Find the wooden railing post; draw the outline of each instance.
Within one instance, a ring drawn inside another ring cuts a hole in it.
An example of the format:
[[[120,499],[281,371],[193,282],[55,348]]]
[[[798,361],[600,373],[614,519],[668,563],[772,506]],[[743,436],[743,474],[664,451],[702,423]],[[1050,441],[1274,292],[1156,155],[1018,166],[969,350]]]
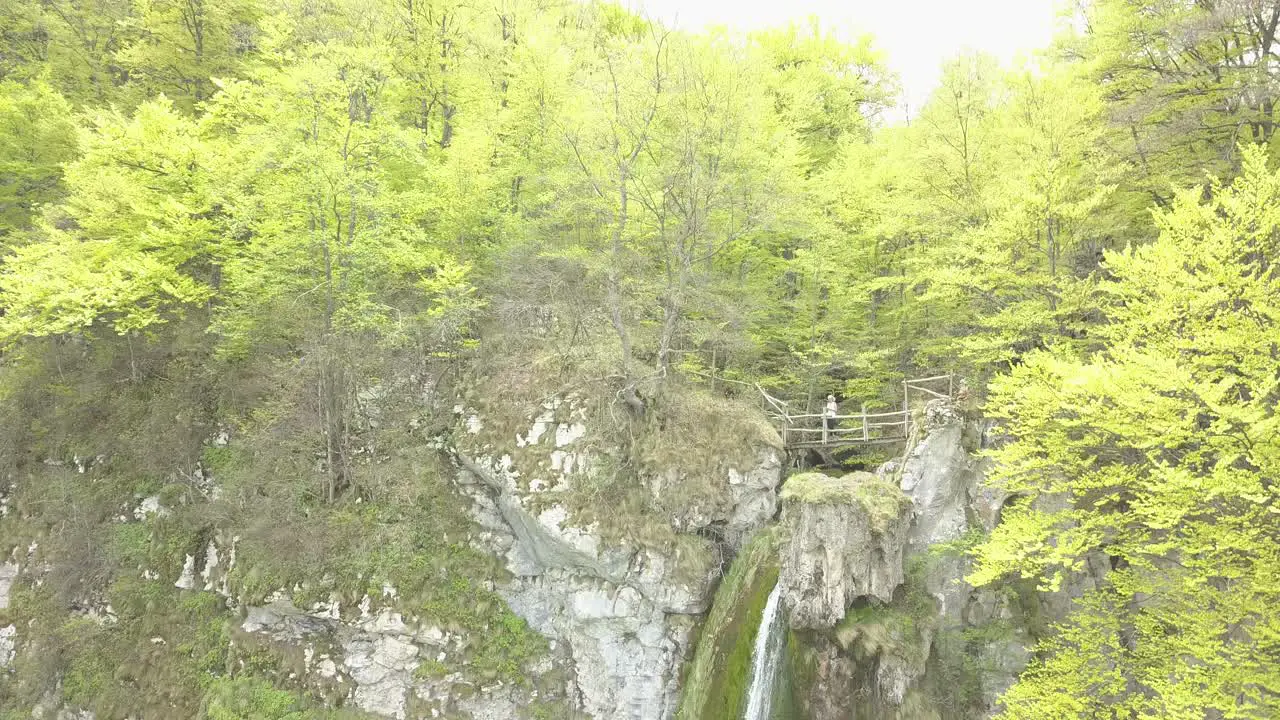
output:
[[[861,407],[862,421],[862,437],[863,441],[869,440],[869,431],[866,404],[862,403]]]
[[[909,387],[908,380],[903,380],[903,423],[902,427],[903,437],[908,437],[909,433],[910,410],[909,407]]]

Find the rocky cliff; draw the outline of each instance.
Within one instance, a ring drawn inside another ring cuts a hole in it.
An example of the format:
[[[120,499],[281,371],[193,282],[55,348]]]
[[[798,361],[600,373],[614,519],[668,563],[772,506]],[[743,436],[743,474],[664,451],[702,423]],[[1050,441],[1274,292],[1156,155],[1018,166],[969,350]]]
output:
[[[3,502],[5,554],[0,563],[0,672],[35,718],[76,718],[273,715],[262,708],[309,709],[304,717],[665,720],[675,714],[681,671],[723,570],[745,540],[776,516],[783,456],[778,438],[758,414],[685,387],[638,419],[587,393],[549,395],[530,403],[494,388],[460,394],[451,411],[431,416],[425,403],[388,401],[405,395],[384,386],[361,396],[370,413],[365,464],[383,482],[331,509],[313,504],[314,517],[270,516],[274,480],[257,474],[275,439],[221,431],[204,442],[201,465],[143,485],[112,468],[110,459],[46,461]],[[98,492],[104,499],[100,513],[82,519],[110,569],[104,582],[81,582],[71,562],[77,549],[40,491]],[[78,633],[85,653],[65,651],[70,633]],[[314,461],[304,456],[300,478],[314,477]],[[58,658],[70,670],[46,671],[44,663]]]
[[[782,497],[784,504],[782,527],[786,537],[779,580],[783,587],[782,599],[791,627],[799,629],[833,628],[857,599],[872,598],[887,604],[903,581],[903,555],[911,522],[911,502],[892,483],[867,473],[853,473],[837,479],[817,473],[807,473],[788,478]]]
[[[680,666],[691,653],[690,635],[707,610],[725,558],[737,552],[743,539],[772,520],[782,465],[777,440],[765,432],[743,435],[738,447],[727,448],[710,467],[652,467],[640,475],[628,494],[640,493],[646,501],[634,507],[618,506],[599,514],[599,495],[617,491],[608,456],[592,451],[601,446],[582,399],[548,400],[508,444],[486,431],[487,421],[480,414],[466,414],[467,432],[457,445],[458,487],[468,496],[486,548],[504,559],[512,578],[497,589],[513,610],[565,651],[570,660],[572,695],[579,699],[579,708],[590,717],[640,720],[669,718],[676,710]],[[682,506],[666,508],[664,494],[688,493]]]
[[[786,582],[793,634],[789,649],[795,714],[814,720],[856,718],[914,720],[991,717],[998,709],[998,697],[1028,662],[1032,645],[1046,622],[1061,616],[1105,568],[1091,566],[1056,593],[1037,592],[1033,585],[975,589],[964,580],[970,568],[966,550],[997,522],[1004,497],[982,485],[984,462],[973,453],[983,440],[980,426],[966,424],[951,407],[936,403],[927,408],[925,436],[901,461],[888,462],[875,473],[833,478],[809,475],[785,481],[783,525],[790,538],[783,551],[781,578]]]
[[[776,436],[754,411],[685,389],[636,418],[584,393],[542,393],[536,401],[483,388],[459,395],[444,416],[425,422],[420,407],[372,415],[368,467],[397,480],[339,507],[311,506],[326,519],[268,516],[273,488],[244,470],[262,465],[262,448],[225,431],[206,441],[200,466],[158,484],[138,485],[104,458],[43,461],[30,481],[0,497],[8,553],[0,565],[0,667],[36,718],[168,717],[203,705],[234,718],[251,706],[340,708],[345,717],[564,718],[662,719],[736,718],[757,615],[777,581],[790,624],[785,710],[797,718],[978,718],[994,712],[999,694],[1024,666],[1038,633],[1106,570],[1101,561],[1053,594],[1018,586],[978,590],[965,583],[967,547],[998,522],[1004,497],[982,485],[981,432],[943,406],[929,409],[925,437],[903,458],[870,473],[793,475],[779,496],[784,457]],[[88,488],[103,498],[83,536],[48,511],[51,491],[75,499]],[[111,569],[103,583],[100,566],[71,564],[83,547],[98,548]],[[70,657],[52,683],[32,682],[49,658]],[[201,679],[214,684],[199,701],[178,692]],[[252,512],[256,524],[238,523],[236,513]],[[370,407],[391,392],[369,392]],[[291,524],[289,533],[275,533],[271,523]]]
[[[655,496],[674,484],[702,485],[696,505],[678,513],[612,507],[612,517],[590,517],[596,499],[583,496],[619,479],[605,476],[612,458],[598,449],[607,445],[590,423],[587,401],[581,397],[549,400],[526,415],[520,433],[494,432],[501,421],[462,405],[456,408],[458,433],[443,449],[453,460],[454,484],[474,522],[473,546],[499,558],[507,573],[493,588],[514,614],[549,641],[547,657],[524,669],[531,681],[519,686],[497,680],[479,684],[455,666],[468,652],[465,640],[432,622],[394,610],[394,587],[366,600],[355,617],[344,618],[339,609],[321,602],[303,611],[282,597],[266,605],[248,607],[238,635],[291,648],[307,681],[375,715],[397,718],[455,716],[478,720],[520,717],[529,702],[553,700],[574,716],[623,720],[662,720],[675,714],[681,665],[690,654],[690,636],[708,608],[723,558],[736,552],[742,539],[772,520],[782,468],[780,450],[767,433],[743,435],[743,447],[729,448],[722,456],[741,461],[716,463],[718,478],[696,477],[685,467],[656,468],[629,489]]]

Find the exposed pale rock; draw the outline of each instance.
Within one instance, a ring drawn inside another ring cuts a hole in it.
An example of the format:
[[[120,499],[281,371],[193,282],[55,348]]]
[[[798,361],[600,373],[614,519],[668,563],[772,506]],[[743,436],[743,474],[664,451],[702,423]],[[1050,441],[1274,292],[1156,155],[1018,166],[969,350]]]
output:
[[[587,430],[584,424],[578,423],[562,423],[557,425],[555,436],[555,447],[562,448],[572,443],[585,436]]]
[[[711,543],[704,540],[690,548],[664,553],[651,549],[643,549],[636,554],[628,575],[628,581],[644,595],[667,612],[697,614],[707,611],[711,598],[711,589],[719,570]]]
[[[909,454],[902,468],[900,484],[902,490],[912,501],[914,515],[908,539],[909,554],[925,554],[931,545],[952,542],[962,537],[969,529],[970,496],[977,487],[981,469],[962,446],[963,424],[951,414],[937,411],[933,420],[939,423]],[[929,570],[922,579],[928,592],[938,604],[939,615],[948,619],[943,623],[945,627],[957,626],[970,589],[963,579],[969,571],[969,562],[957,552],[932,558]]]
[[[17,627],[11,624],[0,628],[0,669],[7,669],[12,663],[16,655]]]
[[[343,663],[350,677],[357,685],[353,698],[356,705],[365,711],[388,717],[404,718],[408,692],[413,686],[413,673],[419,663],[417,646],[406,639],[397,636],[371,634],[358,636],[343,644],[344,656]]]
[[[921,552],[931,544],[951,541],[960,537],[968,528],[966,513],[969,491],[975,484],[969,455],[961,445],[962,425],[957,422],[936,428],[911,451],[903,467],[900,483],[901,490],[913,501],[914,516],[909,539],[912,552]]]
[[[778,509],[777,489],[782,477],[782,460],[778,451],[770,447],[757,449],[756,463],[744,471],[733,468],[727,469],[728,485],[733,501],[733,510],[728,522],[729,531],[733,535],[730,539],[733,544],[740,544],[741,540],[772,520]]]
[[[6,609],[9,605],[12,586],[19,572],[19,567],[16,563],[10,562],[0,563],[0,609]]]
[[[388,608],[384,608],[370,618],[362,620],[358,626],[367,632],[378,634],[411,635],[413,632],[404,621],[402,614]]]
[[[521,717],[521,710],[524,704],[515,693],[506,688],[500,688],[495,691],[482,692],[475,695],[462,699],[458,704],[471,720],[508,720]]]
[[[154,495],[143,498],[133,512],[134,519],[142,520],[151,515],[157,515],[162,516],[168,514],[168,510],[162,506],[158,495]]]
[[[331,679],[336,676],[338,671],[335,662],[330,658],[322,656],[316,664],[315,669],[318,676],[327,679]]]
[[[320,601],[313,603],[310,609],[310,614],[317,617],[326,618],[336,620],[341,619],[341,602],[336,596],[332,596],[328,602]]]
[[[792,627],[814,629],[835,627],[856,598],[871,597],[890,603],[895,589],[903,582],[903,555],[910,525],[909,502],[895,486],[864,472],[837,479],[814,473],[789,478],[783,493],[783,520],[790,538],[783,550],[779,582],[783,587],[783,601]]]
[[[626,548],[605,547],[590,528],[580,528],[568,523],[568,511],[563,507],[554,505],[545,509],[535,517],[525,509],[515,491],[509,474],[503,473],[501,467],[483,466],[479,462],[466,459],[459,480],[463,491],[472,490],[469,494],[475,502],[473,510],[478,524],[494,532],[491,538],[495,550],[504,547],[510,569],[517,575],[532,575],[554,568],[578,568],[593,576],[619,581],[625,576],[632,552]]]
[[[210,591],[215,589],[215,581],[220,558],[216,543],[210,541],[207,546],[205,563],[200,573],[201,578],[204,582],[204,590]]]
[[[175,583],[175,587],[182,589],[189,590],[194,589],[196,585],[195,578],[195,557],[188,553],[185,558],[184,565],[179,578]]]
[[[441,628],[434,626],[427,626],[418,631],[415,636],[418,642],[432,646],[442,646],[447,642],[448,638]]]
[[[240,624],[243,632],[267,634],[276,640],[296,642],[312,636],[330,632],[337,626],[333,621],[304,613],[287,601],[281,600],[265,606],[252,606],[248,608],[245,620]]]
[[[679,661],[685,656],[694,619],[679,615],[670,615],[631,587],[617,587],[605,581],[562,570],[552,570],[539,577],[521,579],[501,591],[513,611],[522,616],[540,633],[566,641],[573,661],[583,710],[591,717],[636,720],[669,717],[675,707]]]
[[[925,592],[933,599],[932,613],[922,609],[917,600],[863,609],[840,626],[835,636],[844,647],[842,652],[820,637],[806,649],[813,672],[813,684],[803,693],[811,720],[843,720],[849,717],[946,718],[989,717],[999,712],[998,699],[1030,661],[1032,641],[1024,626],[1026,609],[1016,606],[1006,593],[969,586],[964,579],[971,569],[969,559],[955,547],[945,547],[975,527],[993,528],[1006,495],[981,483],[986,464],[964,449],[964,427],[957,412],[944,403],[931,403],[926,412],[927,435],[901,461],[888,462],[876,472],[883,482],[896,478],[910,502],[909,528],[905,529],[905,558],[917,560],[907,593]],[[1077,596],[1097,584],[1104,562],[1090,559],[1084,572],[1070,578],[1057,593],[1038,593],[1036,614],[1061,618]],[[974,668],[977,693],[964,700],[972,705],[957,708],[958,690],[947,685],[950,669],[963,662]],[[969,630],[982,628],[983,643],[966,642]],[[784,502],[784,519],[790,517],[790,500]],[[1047,498],[1042,503],[1064,502],[1061,498]]]
[[[458,489],[471,500],[472,515],[479,527],[472,544],[505,559],[513,580],[495,588],[513,610],[549,640],[556,657],[564,657],[572,671],[568,693],[587,717],[623,720],[667,720],[675,711],[680,664],[687,655],[696,615],[706,611],[724,555],[735,551],[742,539],[772,520],[777,510],[777,490],[783,465],[779,448],[763,442],[752,448],[734,448],[735,455],[752,458],[741,467],[720,466],[721,485],[658,522],[668,521],[679,539],[660,547],[606,537],[599,525],[580,522],[554,496],[608,463],[596,456],[585,412],[569,398],[545,401],[526,432],[514,436],[517,448],[540,447],[539,451],[504,454],[500,438],[460,439],[477,453],[476,458],[459,451]],[[642,480],[659,505],[667,499],[666,491],[688,480],[679,466],[653,470]],[[462,707],[477,718],[512,716],[498,691],[488,700],[482,687],[477,706]]]
[[[317,678],[343,683],[350,681],[351,702],[370,713],[392,718],[405,718],[407,698],[415,683],[414,674],[422,653],[416,641],[418,636],[447,641],[447,636],[437,628],[422,631],[407,622],[399,613],[386,609],[370,614],[353,624],[302,611],[284,599],[265,606],[250,606],[240,627],[242,632],[264,636],[278,643],[288,643],[302,648],[305,668]],[[317,647],[341,647],[340,657],[315,653]]]

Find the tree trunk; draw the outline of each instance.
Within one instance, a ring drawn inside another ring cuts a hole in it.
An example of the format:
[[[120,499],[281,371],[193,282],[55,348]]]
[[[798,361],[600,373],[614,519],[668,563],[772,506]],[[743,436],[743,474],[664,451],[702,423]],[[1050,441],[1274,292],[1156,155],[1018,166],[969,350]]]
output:
[[[642,414],[645,409],[644,403],[637,394],[630,370],[632,362],[632,347],[630,335],[625,325],[622,309],[622,299],[620,271],[624,253],[623,240],[628,217],[628,191],[627,187],[629,176],[627,163],[623,163],[619,169],[619,209],[618,216],[611,238],[611,260],[607,276],[607,295],[610,308],[610,316],[611,322],[620,341],[621,351],[621,372],[625,385],[622,391],[622,397],[631,409],[638,414]]]

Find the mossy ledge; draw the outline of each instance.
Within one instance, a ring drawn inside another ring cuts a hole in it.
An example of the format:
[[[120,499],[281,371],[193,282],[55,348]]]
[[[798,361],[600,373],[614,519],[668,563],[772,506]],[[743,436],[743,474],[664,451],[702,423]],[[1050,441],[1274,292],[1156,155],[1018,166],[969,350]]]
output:
[[[814,471],[792,475],[785,482],[780,496],[784,503],[839,504],[857,504],[863,508],[870,519],[873,529],[879,533],[885,532],[889,524],[901,516],[911,505],[911,500],[902,493],[895,483],[867,472],[854,472],[838,478]]]
[[[742,716],[754,645],[764,606],[777,580],[779,569],[775,532],[770,529],[757,533],[738,556],[717,590],[711,610],[702,628],[692,664],[685,679],[684,688],[676,720],[736,720]]]

